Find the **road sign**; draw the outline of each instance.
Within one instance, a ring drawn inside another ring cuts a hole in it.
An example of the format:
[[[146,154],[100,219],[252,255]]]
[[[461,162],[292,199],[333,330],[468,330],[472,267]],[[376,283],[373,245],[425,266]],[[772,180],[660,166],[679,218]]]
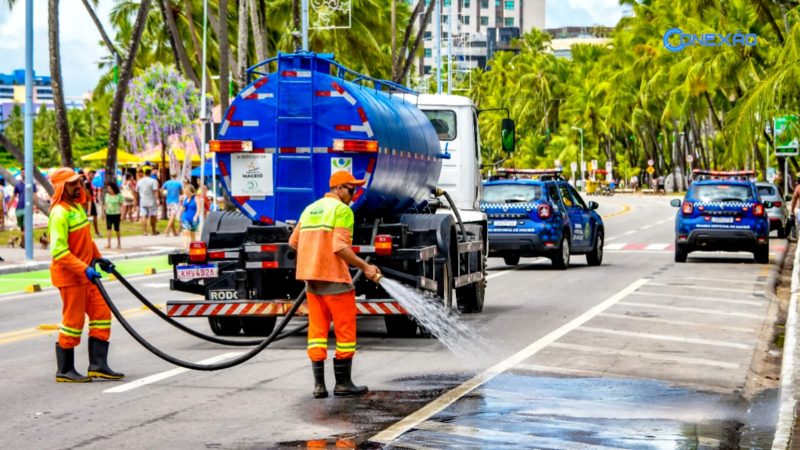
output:
[[[572,172],[576,172],[578,168],[578,164],[576,162],[572,162],[571,161],[570,166]]]
[[[584,160],[581,164],[581,169],[582,171],[586,171],[587,169],[587,162],[585,161]]]
[[[783,116],[774,118],[775,142],[775,146],[776,156],[794,156],[798,155],[798,148],[800,148],[800,144],[797,137],[800,131],[798,124],[798,120],[797,116]]]
[[[613,168],[613,163],[611,161],[607,161],[605,164],[606,171],[611,171]]]
[[[654,167],[652,166],[648,166],[647,170],[646,168],[647,173],[648,173],[652,175],[655,171]]]
[[[648,166],[652,167],[654,164],[654,160],[650,159],[647,161],[648,165]]]
[[[693,155],[690,154],[686,156],[686,160],[688,163],[692,163],[694,160],[694,159]]]

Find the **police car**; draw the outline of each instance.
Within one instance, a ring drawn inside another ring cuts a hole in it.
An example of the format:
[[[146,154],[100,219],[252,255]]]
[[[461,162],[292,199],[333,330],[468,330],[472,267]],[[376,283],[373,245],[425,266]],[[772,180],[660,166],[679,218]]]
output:
[[[694,170],[695,179],[700,179],[692,184],[683,200],[675,199],[670,202],[672,206],[679,208],[675,221],[675,229],[676,237],[674,258],[676,262],[685,262],[689,253],[693,251],[724,251],[733,252],[744,251],[753,253],[757,263],[769,263],[769,238],[770,226],[766,210],[772,206],[771,202],[761,200],[756,185],[747,180],[755,175],[753,171],[740,171],[730,172]]]
[[[521,257],[546,257],[550,259],[554,268],[565,269],[569,266],[571,255],[585,254],[589,265],[596,266],[601,264],[603,256],[604,224],[596,211],[598,204],[592,201],[586,203],[574,188],[561,177],[561,169],[545,170],[525,170],[499,169],[496,174],[483,184],[481,208],[488,216],[489,256],[502,257],[507,265],[517,265]]]

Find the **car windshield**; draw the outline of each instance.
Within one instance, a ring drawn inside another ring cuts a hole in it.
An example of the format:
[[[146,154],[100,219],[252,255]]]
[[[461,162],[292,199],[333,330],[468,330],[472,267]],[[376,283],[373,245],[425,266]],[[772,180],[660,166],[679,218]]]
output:
[[[483,195],[483,201],[490,203],[512,203],[529,202],[533,201],[541,196],[542,186],[530,184],[529,185],[515,184],[501,184],[497,185],[492,185],[484,186]]]
[[[763,185],[759,185],[758,188],[759,195],[763,197],[766,196],[775,196],[777,195],[776,188],[773,186]]]
[[[753,200],[753,190],[748,186],[744,185],[722,184],[712,184],[710,185],[696,185],[691,188],[690,196],[700,202],[706,203],[711,202],[736,202]]]

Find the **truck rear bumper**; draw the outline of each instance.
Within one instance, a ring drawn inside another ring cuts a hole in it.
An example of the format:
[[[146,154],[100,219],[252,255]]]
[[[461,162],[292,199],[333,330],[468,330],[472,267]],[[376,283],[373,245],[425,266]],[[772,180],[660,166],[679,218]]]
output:
[[[284,316],[291,309],[293,302],[284,300],[266,301],[207,301],[200,300],[196,301],[167,301],[167,315],[171,317],[247,317]],[[356,299],[357,316],[407,315],[408,313],[398,302],[392,299]],[[297,311],[296,316],[307,316],[309,312],[305,303]]]

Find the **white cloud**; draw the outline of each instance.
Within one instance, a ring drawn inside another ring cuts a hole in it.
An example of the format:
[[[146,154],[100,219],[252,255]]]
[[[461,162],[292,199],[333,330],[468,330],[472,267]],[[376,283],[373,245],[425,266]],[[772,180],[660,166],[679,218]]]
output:
[[[611,26],[615,26],[623,14],[624,8],[620,6],[618,0],[561,0],[547,2],[546,9],[546,28],[556,28],[568,26],[592,26],[596,25]]]
[[[99,33],[82,3],[76,0],[60,1],[60,13],[59,17],[60,37],[61,66],[65,95],[71,97],[77,97],[94,88],[100,76],[97,64],[100,59],[107,56],[108,52],[100,42]],[[25,1],[18,1],[13,9],[9,12],[4,4],[0,9],[0,73],[8,73],[15,69],[23,69],[25,64],[24,48],[25,44]],[[50,75],[49,62],[47,11],[47,0],[34,0],[34,19],[33,23],[34,51],[34,69],[37,75]],[[111,2],[103,1],[97,10],[98,15],[109,33],[108,16],[112,7]]]

